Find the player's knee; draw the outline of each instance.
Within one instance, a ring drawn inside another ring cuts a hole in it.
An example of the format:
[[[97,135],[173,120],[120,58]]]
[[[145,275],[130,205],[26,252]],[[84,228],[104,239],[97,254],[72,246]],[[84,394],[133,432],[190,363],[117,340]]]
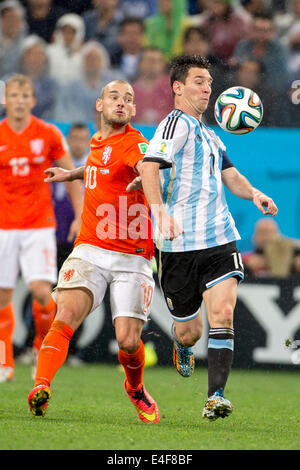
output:
[[[13,296],[13,290],[11,289],[0,289],[0,310],[4,309],[6,307],[12,302]]]
[[[192,330],[190,329],[183,331],[178,334],[177,335],[178,340],[182,346],[189,347],[194,346],[199,339],[201,338],[202,332],[202,326],[198,325],[200,326],[198,326]]]
[[[35,282],[31,284],[30,288],[33,299],[37,301],[40,305],[46,305],[49,303],[51,295],[51,291],[50,284],[41,282]]]
[[[222,304],[217,308],[213,310],[212,317],[215,324],[217,322],[218,326],[223,327],[232,327],[233,323],[233,318],[234,310],[231,304],[227,303],[223,303],[225,304]]]
[[[136,352],[140,345],[140,337],[134,336],[130,336],[120,335],[117,339],[119,347],[121,350],[129,354],[132,354]]]
[[[75,332],[82,322],[81,316],[79,314],[76,309],[75,309],[70,306],[59,306],[56,313],[55,320],[61,321],[69,325],[73,330]]]
[[[233,321],[233,316],[234,310],[232,306],[228,304],[223,307],[222,312],[221,318],[223,322],[224,326],[231,327],[232,327]]]

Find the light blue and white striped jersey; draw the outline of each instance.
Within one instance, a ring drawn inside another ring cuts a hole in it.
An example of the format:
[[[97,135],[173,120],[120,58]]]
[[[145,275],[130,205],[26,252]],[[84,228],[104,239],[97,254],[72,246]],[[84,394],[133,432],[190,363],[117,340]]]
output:
[[[172,241],[165,240],[154,227],[154,237],[156,245],[160,250],[168,252],[179,252],[203,249],[225,244],[240,239],[240,236],[228,208],[221,176],[222,169],[233,166],[227,156],[225,147],[214,131],[208,128],[193,117],[179,110],[175,109],[160,123],[149,145],[143,161],[156,161],[160,163],[160,176],[163,201],[169,213],[183,227],[184,233]]]

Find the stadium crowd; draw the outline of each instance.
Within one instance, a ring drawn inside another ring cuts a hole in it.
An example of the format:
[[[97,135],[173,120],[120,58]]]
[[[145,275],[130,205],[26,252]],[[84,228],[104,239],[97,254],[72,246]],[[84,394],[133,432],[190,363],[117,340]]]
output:
[[[300,127],[299,98],[300,62],[300,0],[19,0],[4,0],[0,5],[0,79],[4,81],[12,74],[19,72],[30,76],[34,81],[38,102],[32,113],[38,117],[58,122],[90,122],[97,125],[97,116],[94,110],[94,103],[102,86],[115,77],[128,79],[133,86],[136,94],[137,114],[134,121],[143,124],[156,125],[172,107],[172,100],[167,74],[167,62],[178,53],[198,54],[210,58],[214,83],[210,107],[205,118],[207,124],[214,124],[213,105],[219,93],[229,87],[238,84],[255,90],[261,97],[264,107],[264,118],[261,126],[286,127]]]
[[[95,103],[102,88],[110,81],[118,78],[127,80],[134,88],[137,111],[132,123],[155,126],[172,110],[174,101],[169,83],[168,62],[178,54],[200,55],[209,58],[214,81],[210,104],[203,121],[210,126],[215,124],[213,108],[217,96],[229,86],[240,85],[256,90],[264,105],[263,127],[300,127],[299,101],[300,103],[300,0],[5,0],[0,3],[0,81],[5,82],[17,72],[30,77],[34,84],[37,103],[31,113],[38,118],[69,125],[67,137],[71,157],[76,168],[86,163],[91,135],[90,125],[97,130],[98,118]],[[71,251],[74,243],[68,240],[68,232],[75,215],[64,185],[54,184],[52,194],[57,226],[56,235],[58,262],[58,269]],[[257,275],[263,272],[276,277],[278,265],[270,265],[268,258],[273,257],[263,244],[256,241],[254,253],[246,254],[244,261],[249,274]],[[286,256],[286,273],[282,273],[282,258],[279,262],[279,278],[300,272],[300,251],[280,238],[277,229],[266,227],[272,238],[272,249],[278,250],[278,239]],[[80,360],[74,336],[69,353]],[[31,307],[28,307],[28,325],[33,328]],[[4,106],[0,113],[0,119],[5,116]],[[28,345],[33,338],[27,337]]]

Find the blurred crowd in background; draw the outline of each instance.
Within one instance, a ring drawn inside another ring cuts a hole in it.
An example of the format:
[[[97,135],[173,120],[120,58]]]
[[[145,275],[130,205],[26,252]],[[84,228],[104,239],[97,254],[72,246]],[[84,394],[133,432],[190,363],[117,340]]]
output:
[[[209,125],[215,124],[213,109],[214,101],[220,93],[231,86],[238,85],[250,88],[258,93],[264,105],[263,126],[282,127],[300,127],[299,97],[300,81],[300,0],[19,0],[3,0],[0,5],[0,79],[5,81],[12,73],[20,72],[30,76],[36,86],[37,104],[32,113],[38,117],[58,122],[97,122],[95,102],[103,85],[115,77],[129,80],[135,90],[137,114],[133,122],[155,126],[174,106],[168,78],[168,63],[173,56],[184,53],[201,55],[209,58],[211,63],[211,73],[214,79],[211,103],[204,120]]]

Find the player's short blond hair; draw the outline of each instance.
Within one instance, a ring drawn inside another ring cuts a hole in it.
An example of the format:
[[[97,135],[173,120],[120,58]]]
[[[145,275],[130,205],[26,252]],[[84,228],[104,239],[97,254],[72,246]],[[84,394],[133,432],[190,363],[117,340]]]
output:
[[[105,84],[101,90],[100,95],[100,99],[102,99],[103,98],[106,87],[112,83],[116,83],[128,85],[132,88],[133,94],[134,92],[132,86],[127,80],[119,79],[114,79],[116,80],[111,80],[111,81]]]
[[[13,74],[6,82],[6,90],[11,84],[16,83],[21,87],[28,85],[31,87],[34,97],[35,95],[35,89],[34,84],[31,78],[25,75],[21,74]]]

